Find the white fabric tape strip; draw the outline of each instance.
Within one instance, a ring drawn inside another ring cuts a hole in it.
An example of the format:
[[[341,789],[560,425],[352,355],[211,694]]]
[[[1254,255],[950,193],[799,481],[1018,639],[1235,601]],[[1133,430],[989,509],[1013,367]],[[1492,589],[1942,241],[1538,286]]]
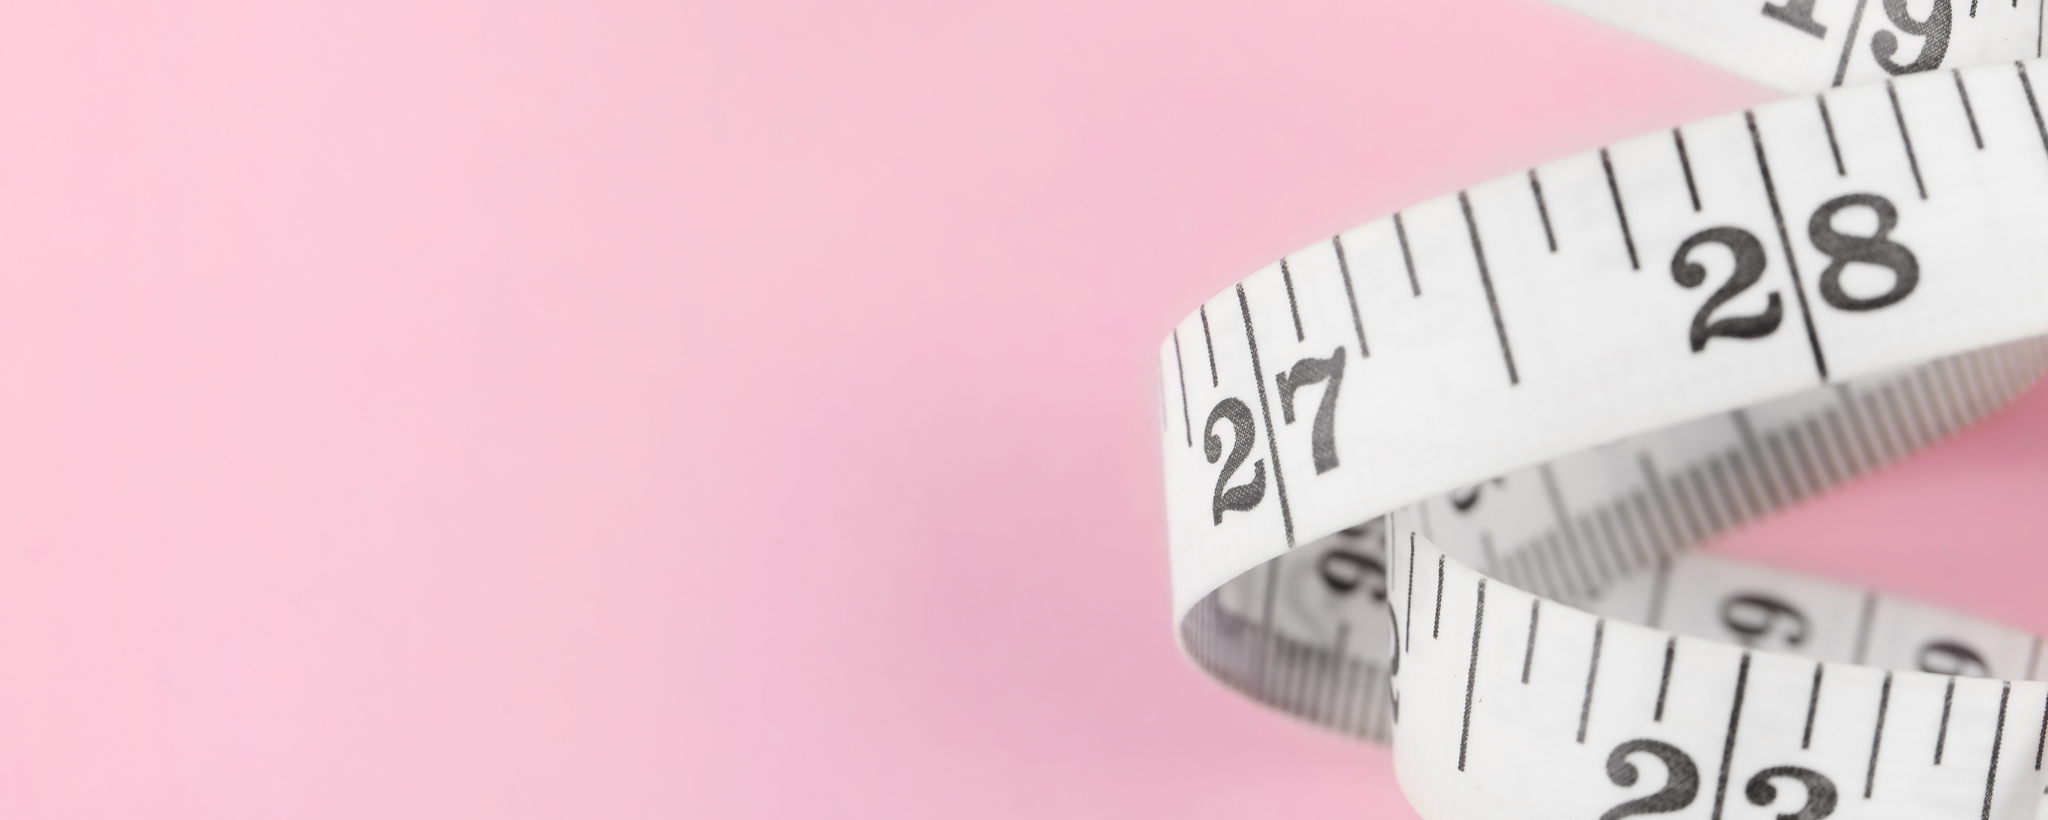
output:
[[[1286,713],[1392,744],[1401,787],[1430,820],[1489,820],[1530,815],[1606,820],[1646,814],[1702,818],[2035,817],[2048,784],[2048,678],[2041,637],[1935,607],[1690,551],[1711,536],[1886,464],[1991,412],[2048,371],[2048,61],[2039,61],[2045,0],[1782,0],[1559,0],[1567,6],[1803,97],[1644,136],[1430,201],[1292,254],[1211,301],[1177,327],[1163,347],[1163,439],[1175,610],[1183,649],[1218,679]]]

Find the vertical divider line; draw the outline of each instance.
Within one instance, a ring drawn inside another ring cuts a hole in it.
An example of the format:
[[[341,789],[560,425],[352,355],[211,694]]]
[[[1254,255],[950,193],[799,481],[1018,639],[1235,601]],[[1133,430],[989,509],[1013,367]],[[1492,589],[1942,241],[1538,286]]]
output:
[[[1521,673],[1521,684],[1529,684],[1538,628],[1541,598],[1536,596],[1532,596],[1528,634],[1524,660]],[[2044,738],[2048,738],[2048,716],[2044,717]]]
[[[1873,794],[1874,779],[1888,707],[1889,696],[1892,682],[1892,673],[1887,672],[1883,680],[1866,776],[1864,798],[1869,799]]]
[[[1816,663],[1802,738],[1801,749],[1808,749],[1810,746],[1823,679],[1824,663]]]
[[[1806,293],[1798,269],[1794,250],[1787,229],[1753,111],[1744,111],[1744,117],[1752,142],[1760,173],[1765,186],[1768,201],[1781,242],[1786,264],[1792,278],[1799,308],[1818,372],[1823,383],[1828,381],[1827,366],[1812,318]]]
[[[2015,64],[2020,81],[2034,121],[2045,151],[2048,151],[2048,124],[2044,124],[2042,114],[2026,68],[2024,63],[2016,61]],[[2048,0],[2044,0],[2044,4],[2048,4]]]
[[[1639,260],[1625,208],[1619,191],[1608,148],[1602,147],[1599,152],[1608,187],[1622,233],[1632,270],[1640,270]]]
[[[1816,94],[1815,99],[1832,157],[1839,176],[1846,177],[1846,171],[1833,125],[1831,115],[1826,103],[1826,98],[1824,94]]]
[[[1866,8],[1867,0],[1858,0],[1849,26],[1841,55],[1830,87],[1838,87],[1843,84],[1849,59],[1857,41],[1858,29]]]
[[[2043,761],[2043,751],[2048,749],[2048,701],[2044,701],[2044,708],[2041,733],[2040,738],[2037,742],[2037,751],[2034,769],[2040,772]]]
[[[1544,231],[1549,250],[1554,254],[1557,250],[1558,246],[1548,213],[1540,182],[1535,167],[1528,170],[1528,177],[1533,195]]]
[[[1465,696],[1458,765],[1459,771],[1465,771],[1476,680],[1477,660],[1483,624],[1486,584],[1486,580],[1482,577],[1477,584],[1477,598],[1471,650],[1468,666],[1467,689]]]
[[[1180,391],[1183,404],[1184,427],[1187,446],[1192,448],[1192,436],[1191,413],[1189,407],[1189,400],[1186,386],[1185,369],[1177,329],[1173,332],[1173,338]]]
[[[1298,342],[1305,341],[1305,336],[1299,313],[1297,300],[1288,261],[1283,257],[1280,261],[1280,267],[1290,310],[1290,314],[1297,337]]]
[[[1436,596],[1431,636],[1434,640],[1440,636],[1440,631],[1445,579],[1445,556],[1440,554],[1437,564],[1437,571]]]
[[[1248,300],[1242,283],[1235,286],[1246,333],[1255,382],[1255,391],[1258,397],[1265,428],[1282,515],[1286,546],[1290,550],[1296,545],[1290,506],[1281,462],[1278,455],[1276,432],[1272,423],[1253,322],[1249,310]]]
[[[1358,341],[1361,359],[1370,356],[1363,327],[1361,314],[1348,265],[1348,260],[1340,236],[1333,235],[1331,240],[1339,265],[1339,269],[1351,312]]]
[[[1578,725],[1576,741],[1582,745],[1585,740],[1596,681],[1604,635],[1604,617],[1596,620],[1584,697]]]
[[[1996,772],[2001,750],[2005,720],[2011,688],[2010,680],[2003,683],[1993,744],[1989,765],[1987,767],[1987,778],[1980,820],[1989,820],[1996,778]]]
[[[1722,814],[1732,761],[1746,689],[1751,657],[1746,650],[1741,657],[1728,726],[1717,782],[1716,792],[1710,820],[1720,820]]]
[[[1693,210],[1697,212],[1701,211],[1702,207],[1681,128],[1673,127],[1672,134],[1688,191]]]
[[[1414,574],[1413,567],[1415,552],[1415,533],[1411,530],[1410,534],[1408,559],[1405,565],[1406,585],[1407,589],[1403,628],[1405,632],[1403,643],[1403,651],[1412,651],[1412,643],[1413,621],[1412,615]]]
[[[1984,149],[1984,144],[1979,125],[1975,118],[1973,108],[1964,82],[1959,69],[1952,69],[1952,74],[1966,118],[1971,130],[1976,147],[1980,150]]]
[[[1944,692],[1942,713],[1937,736],[1937,741],[1934,752],[1934,765],[1939,766],[1942,762],[1947,730],[1950,722],[1956,682],[1956,677],[1950,676]]]
[[[1209,366],[1212,378],[1212,387],[1220,387],[1220,378],[1216,362],[1212,335],[1209,322],[1206,315],[1206,304],[1197,310],[1202,325]]]
[[[1675,659],[1675,648],[1676,636],[1667,639],[1658,692],[1653,717],[1653,722],[1661,722],[1666,702],[1671,673]]]
[[[1410,282],[1412,295],[1416,297],[1421,296],[1416,270],[1401,213],[1397,211],[1392,218],[1407,274]]]
[[[1887,80],[1885,86],[1909,163],[1920,198],[1925,201],[1928,197],[1927,191],[1910,135],[1903,116],[1903,112],[1892,81]]]
[[[1519,384],[1518,374],[1491,278],[1467,192],[1459,191],[1458,198],[1467,227],[1479,274],[1508,373],[1511,386]]]

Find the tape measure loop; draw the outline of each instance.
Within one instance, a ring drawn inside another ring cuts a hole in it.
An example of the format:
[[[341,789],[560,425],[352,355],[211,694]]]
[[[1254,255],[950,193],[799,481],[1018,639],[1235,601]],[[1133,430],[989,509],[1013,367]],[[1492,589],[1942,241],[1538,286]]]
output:
[[[1563,4],[1790,91],[1820,93],[1625,141],[1421,204],[1288,256],[1197,311],[1163,345],[1164,449],[1178,635],[1187,654],[1217,679],[1276,709],[1345,733],[1392,743],[1402,789],[1431,820],[1494,820],[1539,804],[1562,816],[1620,818],[1675,813],[1818,820],[1843,813],[2032,817],[2047,784],[2048,683],[2039,682],[2043,638],[1925,604],[1699,552],[1702,542],[1891,463],[1997,410],[2048,370],[2048,133],[2034,85],[2047,0],[1953,6],[1946,0],[1864,3],[1559,0]]]

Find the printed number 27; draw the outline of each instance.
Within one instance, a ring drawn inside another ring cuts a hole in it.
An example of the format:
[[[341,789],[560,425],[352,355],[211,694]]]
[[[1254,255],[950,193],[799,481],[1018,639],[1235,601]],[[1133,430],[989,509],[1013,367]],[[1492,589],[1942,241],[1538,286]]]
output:
[[[1265,460],[1253,460],[1251,478],[1235,487],[1229,482],[1253,451],[1258,426],[1248,405],[1236,398],[1224,398],[1213,408],[1205,426],[1204,451],[1209,463],[1223,462],[1212,495],[1212,522],[1220,526],[1226,511],[1251,511],[1264,499],[1266,488]],[[1284,421],[1289,424],[1296,422],[1295,395],[1302,387],[1320,383],[1325,385],[1311,428],[1311,455],[1318,475],[1339,466],[1334,434],[1335,414],[1346,362],[1345,348],[1338,346],[1328,358],[1303,358],[1275,376]],[[1219,422],[1230,422],[1231,446],[1226,457],[1223,439],[1216,433]]]

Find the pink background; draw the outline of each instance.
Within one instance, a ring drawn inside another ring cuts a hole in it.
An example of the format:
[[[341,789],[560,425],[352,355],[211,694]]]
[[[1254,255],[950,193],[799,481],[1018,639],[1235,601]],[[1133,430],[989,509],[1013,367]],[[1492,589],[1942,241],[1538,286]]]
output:
[[[622,2],[80,3],[0,6],[0,816],[12,818],[1408,817],[1382,753],[1270,715],[1200,676],[1170,642],[1157,466],[1154,346],[1176,317],[1276,255],[1411,202],[1608,140],[1767,99],[1762,90],[1531,0],[1420,2]],[[1734,539],[1735,550],[1909,592],[2048,631],[2038,580],[2047,569],[2048,399],[2038,396],[1935,454]]]

